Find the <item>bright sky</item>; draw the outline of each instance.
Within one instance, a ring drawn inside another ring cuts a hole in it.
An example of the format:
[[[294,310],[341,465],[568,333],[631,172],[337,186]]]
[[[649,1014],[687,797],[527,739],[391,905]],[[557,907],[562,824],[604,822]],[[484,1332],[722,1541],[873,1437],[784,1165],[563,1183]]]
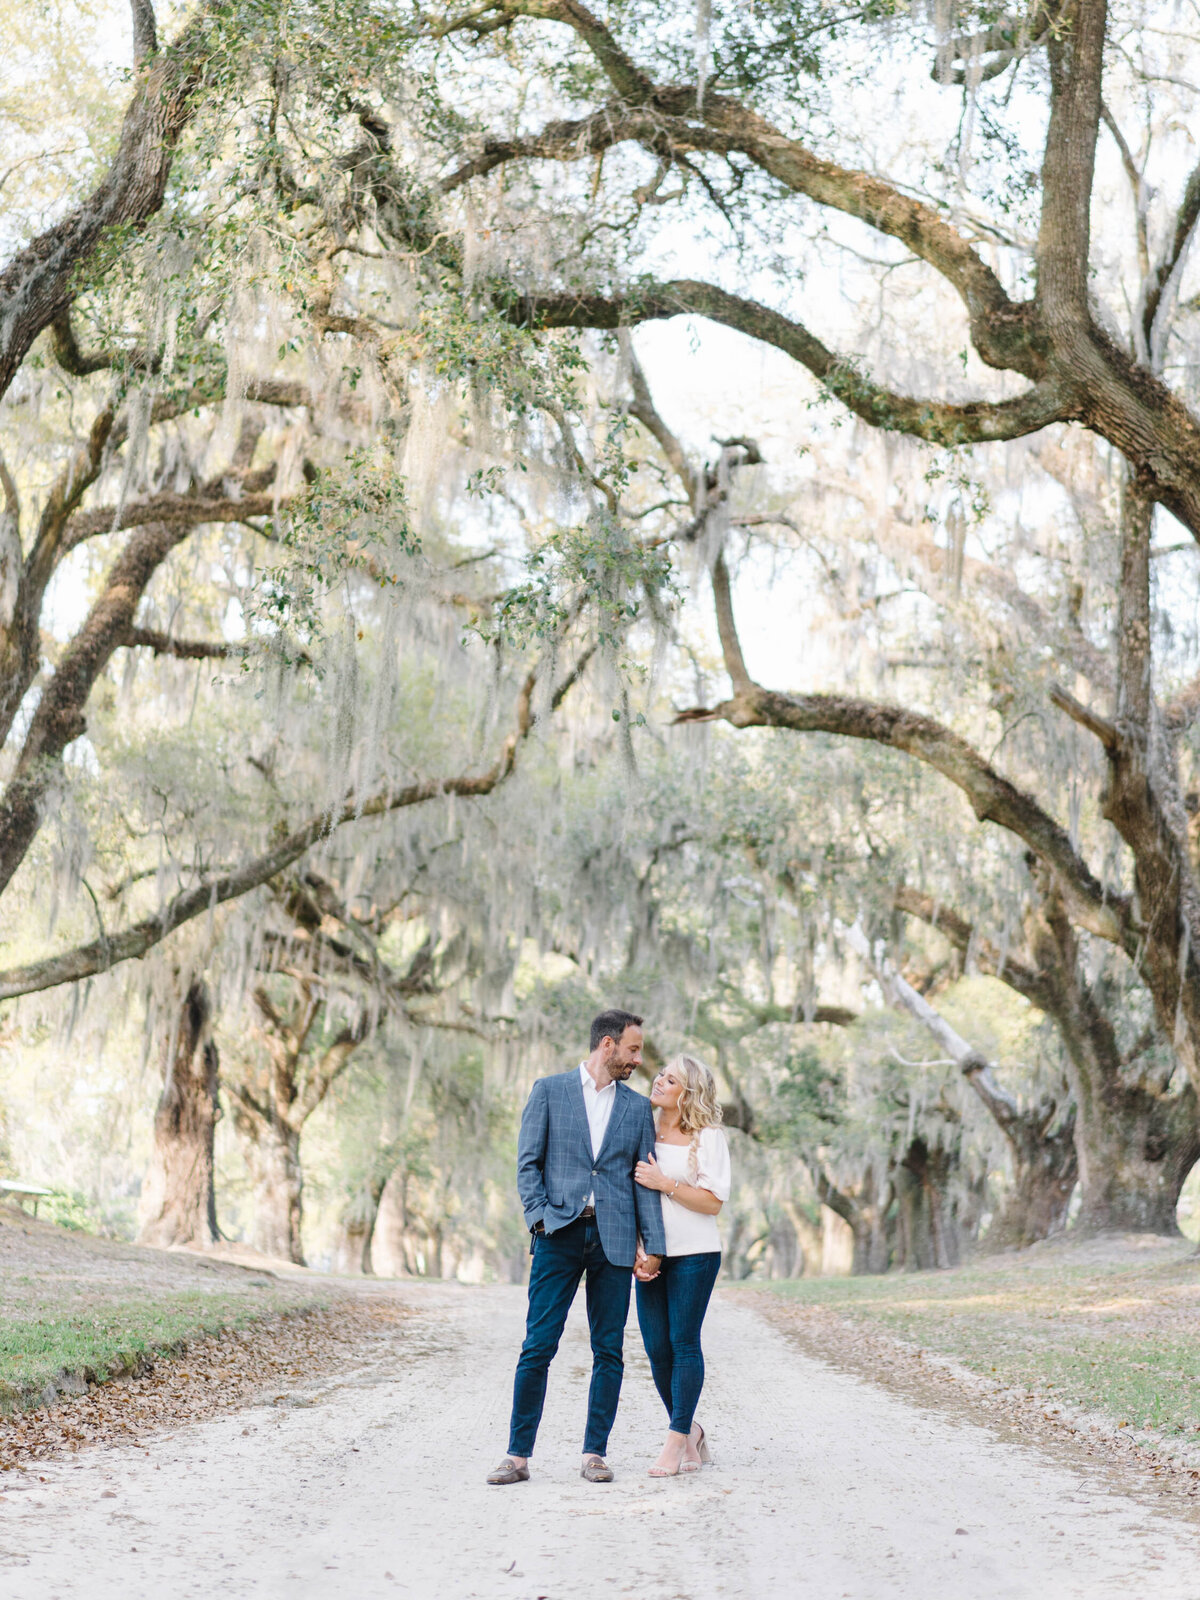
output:
[[[769,465],[788,466],[795,457],[796,413],[812,397],[814,386],[789,358],[736,332],[692,317],[646,324],[635,334],[635,346],[660,415],[697,457],[716,455],[713,436],[745,435],[756,439]],[[735,584],[735,605],[747,667],[759,682],[775,688],[816,688],[813,675],[823,664],[813,660],[805,614],[805,586],[800,573],[769,571],[766,559],[745,564]],[[711,601],[706,588],[701,601],[704,614],[711,619]],[[709,632],[715,650],[715,621],[710,621]]]

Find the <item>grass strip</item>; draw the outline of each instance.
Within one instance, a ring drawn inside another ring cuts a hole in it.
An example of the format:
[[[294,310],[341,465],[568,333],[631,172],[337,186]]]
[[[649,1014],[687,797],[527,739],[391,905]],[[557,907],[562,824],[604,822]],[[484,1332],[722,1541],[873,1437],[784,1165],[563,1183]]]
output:
[[[89,1384],[144,1370],[157,1358],[180,1354],[190,1342],[208,1335],[239,1330],[262,1318],[321,1305],[325,1296],[282,1291],[264,1283],[241,1291],[169,1291],[145,1297],[108,1301],[62,1314],[53,1299],[40,1296],[23,1303],[17,1316],[0,1311],[0,1414],[51,1403],[58,1393],[82,1393]]]
[[[1074,1261],[1048,1253],[1036,1261],[1016,1258],[949,1271],[868,1278],[785,1281],[762,1286],[796,1303],[826,1309],[952,1359],[979,1375],[1071,1407],[1104,1414],[1117,1425],[1175,1435],[1200,1434],[1200,1266],[1192,1249],[1168,1244],[1150,1260]]]

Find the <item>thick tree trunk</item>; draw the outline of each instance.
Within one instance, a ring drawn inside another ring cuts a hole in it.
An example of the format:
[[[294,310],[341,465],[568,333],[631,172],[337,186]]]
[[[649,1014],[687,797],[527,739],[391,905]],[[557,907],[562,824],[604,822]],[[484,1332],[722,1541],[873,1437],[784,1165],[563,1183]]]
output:
[[[1146,484],[1127,471],[1121,506],[1121,562],[1117,640],[1117,718],[1103,736],[1109,772],[1101,810],[1133,852],[1137,900],[1146,915],[1136,952],[1137,967],[1151,994],[1161,1035],[1169,1040],[1196,1088],[1200,1091],[1200,888],[1189,847],[1187,815],[1180,786],[1177,757],[1153,694],[1152,614],[1150,577],[1153,507]]]
[[[892,1176],[897,1200],[897,1265],[909,1271],[945,1269],[959,1265],[963,1256],[963,1230],[949,1189],[959,1166],[956,1153],[941,1147],[932,1147],[918,1135],[910,1143]]]
[[[1070,1201],[1078,1179],[1079,1167],[1076,1140],[1077,1111],[1073,1103],[1060,1121],[1058,1100],[1047,1094],[1037,1105],[1025,1109],[996,1082],[990,1065],[980,1055],[963,1063],[964,1076],[1005,1135],[1013,1167],[1013,1182],[981,1245],[986,1254],[1028,1246],[1065,1229]]]
[[[1043,877],[1043,908],[1031,929],[1040,964],[1047,978],[1045,1004],[1055,1019],[1066,1049],[1072,1092],[1077,1107],[1076,1136],[1081,1196],[1077,1227],[1084,1232],[1128,1231],[1175,1235],[1178,1231],[1175,1212],[1182,1183],[1200,1155],[1196,1092],[1190,1081],[1176,1094],[1144,1074],[1135,1078],[1122,1059],[1112,1022],[1082,975],[1074,932],[1060,899]]]
[[[1065,1126],[1049,1134],[1054,1105],[1024,1112],[996,1085],[983,1058],[964,1061],[964,1072],[1005,1133],[1012,1151],[1015,1177],[1013,1193],[984,1244],[989,1251],[1047,1236],[1031,1229],[1060,1227],[1071,1195],[1073,1164],[1077,1166],[1082,1195],[1078,1226],[1089,1233],[1113,1230],[1175,1234],[1175,1208],[1184,1178],[1200,1156],[1196,1093],[1189,1081],[1181,1092],[1170,1093],[1163,1072],[1138,1075],[1123,1061],[1111,1019],[1083,974],[1076,936],[1055,877],[1030,856],[1029,863],[1043,900],[1025,924],[1034,963],[998,952],[959,917],[934,904],[930,897],[903,887],[897,893],[897,906],[939,928],[959,950],[974,949],[980,970],[990,971],[1051,1016],[1063,1043],[1072,1096],[1075,1155],[1073,1161]],[[1123,675],[1126,709],[1135,712],[1143,678],[1137,649],[1128,646]]]
[[[919,994],[878,947],[872,947],[865,937],[855,942],[894,1003],[918,1019],[947,1051],[1005,1136],[1013,1162],[1013,1184],[1000,1215],[988,1232],[984,1248],[991,1251],[1028,1245],[1065,1225],[1066,1212],[1077,1177],[1073,1107],[1059,1129],[1051,1131],[1058,1112],[1057,1100],[1045,1096],[1037,1106],[1025,1109],[999,1083],[987,1058],[956,1031],[923,995]],[[967,1188],[971,1214],[956,1215],[952,1231],[945,1228],[935,1178],[925,1157],[913,1146],[903,1160],[899,1182],[906,1233],[912,1232],[917,1260],[926,1255],[942,1266],[961,1255],[964,1238],[975,1239],[983,1211],[986,1173]],[[973,946],[973,930],[960,918],[903,885],[896,891],[895,906],[939,926],[965,954]],[[986,940],[976,951],[976,960],[1023,993],[1040,992],[1048,986],[1020,960],[998,959]],[[919,1242],[919,1217],[928,1208],[932,1230],[928,1242]],[[927,1201],[913,1190],[914,1182],[934,1186]]]
[[[375,1275],[372,1250],[382,1196],[399,1158],[400,1140],[395,1140],[382,1151],[373,1170],[355,1192],[343,1212],[336,1270],[350,1274]]]
[[[317,1109],[368,1029],[365,1016],[354,1029],[344,1029],[325,1050],[309,1051],[310,1038],[326,1000],[315,990],[310,977],[301,982],[290,1010],[280,1013],[263,986],[255,990],[255,1001],[264,1023],[267,1062],[256,1079],[230,1083],[236,1127],[248,1143],[248,1162],[255,1178],[253,1242],[263,1252],[305,1266],[302,1241],[303,1205],[303,1173],[300,1148],[303,1129],[310,1115]]]
[[[877,1275],[887,1272],[892,1263],[896,1245],[893,1182],[880,1177],[873,1165],[868,1167],[855,1185],[834,1184],[816,1161],[809,1162],[818,1196],[822,1203],[849,1225],[853,1236],[852,1275]]]
[[[853,1273],[853,1253],[854,1247],[853,1232],[841,1217],[827,1207],[822,1207],[821,1214],[822,1245],[820,1263],[820,1276],[844,1276]]]
[[[302,1247],[303,1187],[299,1132],[277,1119],[263,1119],[240,1110],[236,1115],[238,1130],[247,1136],[249,1161],[254,1183],[254,1208],[251,1243],[264,1254],[306,1265]]]
[[[789,1279],[809,1274],[808,1255],[795,1216],[789,1207],[769,1207],[766,1242],[761,1260],[767,1279]],[[819,1232],[809,1224],[810,1231],[819,1238]]]
[[[889,1271],[894,1250],[894,1227],[882,1209],[873,1207],[859,1213],[858,1222],[850,1224],[854,1240],[852,1275],[880,1275]]]
[[[823,1268],[824,1246],[822,1229],[819,1221],[815,1222],[807,1215],[798,1202],[786,1198],[783,1203],[783,1210],[792,1232],[794,1242],[789,1271],[784,1271],[781,1276],[820,1276]]]
[[[376,1187],[367,1181],[354,1193],[342,1214],[338,1241],[334,1255],[334,1271],[350,1275],[375,1276],[372,1248],[383,1185]]]
[[[1176,1213],[1180,1192],[1188,1174],[1200,1157],[1200,1131],[1197,1124],[1195,1093],[1190,1084],[1178,1095],[1157,1095],[1142,1087],[1115,1087],[1099,1116],[1091,1105],[1080,1115],[1077,1134],[1082,1198],[1076,1228],[1083,1232],[1138,1232],[1178,1236]]]
[[[153,1155],[143,1198],[140,1243],[164,1247],[180,1246],[207,1247],[218,1241],[214,1179],[214,1133],[218,1112],[218,1053],[211,1036],[210,1002],[206,985],[199,978],[189,985],[176,1026],[167,1040],[163,1054],[163,1087],[155,1117]]]
[[[417,1259],[418,1237],[409,1213],[409,1174],[402,1166],[384,1189],[374,1223],[371,1238],[371,1258],[373,1267],[387,1277],[414,1276],[421,1270]],[[523,1248],[520,1256],[519,1269],[512,1281],[523,1282],[528,1263],[528,1250]]]
[[[980,1246],[988,1254],[1023,1248],[1065,1230],[1069,1206],[1079,1176],[1074,1114],[1054,1133],[1046,1134],[1022,1147],[1013,1139],[1009,1140],[1013,1159],[1013,1183]]]

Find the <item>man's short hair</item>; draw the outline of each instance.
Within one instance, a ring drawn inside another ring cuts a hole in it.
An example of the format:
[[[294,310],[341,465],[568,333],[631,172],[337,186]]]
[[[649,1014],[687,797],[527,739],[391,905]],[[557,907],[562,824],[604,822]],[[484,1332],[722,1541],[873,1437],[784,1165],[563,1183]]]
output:
[[[643,1023],[643,1017],[621,1009],[605,1010],[595,1017],[591,1024],[590,1035],[590,1051],[596,1051],[605,1037],[613,1038],[614,1043],[619,1044],[625,1030],[630,1026],[641,1027]]]

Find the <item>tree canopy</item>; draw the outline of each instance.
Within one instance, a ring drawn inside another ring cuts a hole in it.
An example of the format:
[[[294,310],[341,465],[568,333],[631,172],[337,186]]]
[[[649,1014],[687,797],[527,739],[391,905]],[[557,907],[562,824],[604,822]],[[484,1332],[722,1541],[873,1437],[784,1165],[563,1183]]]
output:
[[[449,6],[202,3],[169,15],[135,0],[126,77],[96,52],[110,13],[33,14],[0,113],[10,151],[0,284],[0,906],[0,993],[36,1060],[138,1028],[170,1084],[193,1073],[210,1168],[236,1123],[259,1242],[302,1256],[302,1141],[343,1162],[338,1251],[369,1259],[376,1219],[402,1189],[426,1229],[463,1177],[461,1140],[507,1138],[514,1094],[614,996],[646,1008],[655,1049],[710,1052],[762,1194],[739,1211],[740,1262],[798,1260],[820,1202],[851,1226],[858,1264],[948,1264],[980,1234],[1019,1243],[1062,1224],[1077,1176],[1081,1225],[1167,1228],[1200,1145],[1200,897],[1194,820],[1199,490],[1191,240],[1200,207],[1187,21],[1173,11],[1075,0],[1012,14],[985,7],[583,5],[567,0]],[[395,1256],[444,1257],[414,1221]],[[796,679],[772,685],[756,664],[786,660]],[[769,596],[795,617],[764,638]],[[693,342],[651,333],[682,318]]]

